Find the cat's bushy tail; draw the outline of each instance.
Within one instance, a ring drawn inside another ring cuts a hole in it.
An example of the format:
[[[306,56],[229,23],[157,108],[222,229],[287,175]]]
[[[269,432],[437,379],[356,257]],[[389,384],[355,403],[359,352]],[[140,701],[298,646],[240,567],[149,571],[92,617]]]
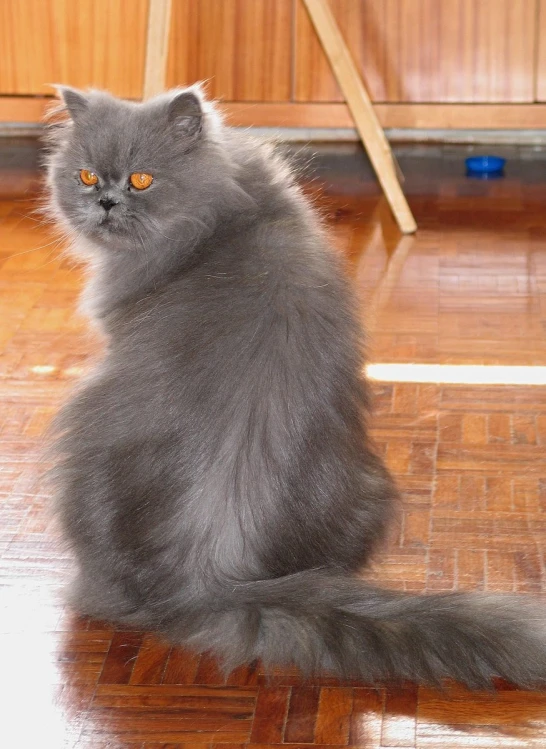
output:
[[[224,657],[229,668],[259,657],[267,665],[294,664],[308,674],[327,672],[346,678],[357,678],[369,683],[409,680],[420,683],[439,684],[446,678],[454,679],[474,689],[491,688],[493,677],[501,677],[520,687],[539,688],[546,686],[546,623],[542,607],[525,596],[456,593],[452,594],[412,595],[378,589],[353,576],[318,570],[304,572],[276,579],[235,584],[215,598],[215,615],[210,617],[199,639]]]

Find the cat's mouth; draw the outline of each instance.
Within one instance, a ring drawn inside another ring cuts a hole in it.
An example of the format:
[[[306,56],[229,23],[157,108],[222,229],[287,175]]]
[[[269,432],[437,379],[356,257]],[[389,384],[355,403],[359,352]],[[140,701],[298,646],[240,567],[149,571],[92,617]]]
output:
[[[97,229],[102,233],[114,233],[119,231],[119,223],[113,217],[109,215],[105,215],[98,221],[97,225]]]

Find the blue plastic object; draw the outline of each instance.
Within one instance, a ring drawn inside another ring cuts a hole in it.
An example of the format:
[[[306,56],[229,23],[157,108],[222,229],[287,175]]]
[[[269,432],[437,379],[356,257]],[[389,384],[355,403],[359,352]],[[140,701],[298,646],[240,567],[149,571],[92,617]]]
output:
[[[500,157],[488,155],[486,156],[480,156],[470,157],[466,159],[467,175],[484,178],[484,179],[502,176],[506,160]]]

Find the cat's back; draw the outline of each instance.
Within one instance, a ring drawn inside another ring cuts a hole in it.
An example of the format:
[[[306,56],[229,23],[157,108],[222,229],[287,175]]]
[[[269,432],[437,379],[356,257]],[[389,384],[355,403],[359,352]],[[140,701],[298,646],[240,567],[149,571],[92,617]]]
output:
[[[239,138],[234,142],[242,152],[238,190],[252,198],[253,209],[242,208],[221,221],[196,249],[194,263],[148,290],[147,294],[117,309],[109,323],[111,337],[106,372],[112,389],[119,390],[118,413],[140,404],[135,419],[164,425],[166,431],[182,415],[186,421],[201,421],[213,414],[233,423],[234,415],[247,417],[252,404],[263,410],[269,402],[274,409],[291,401],[312,401],[345,387],[357,379],[361,362],[360,333],[354,317],[354,303],[339,257],[330,249],[321,226],[312,209],[282,162],[259,150],[254,156],[249,145]]]
[[[315,354],[321,358],[331,350],[341,367],[351,351],[359,348],[355,340],[359,335],[354,316],[354,300],[340,260],[328,246],[320,226],[299,193],[294,192],[295,204],[283,206],[282,201],[289,202],[291,195],[282,195],[275,210],[268,210],[255,216],[253,221],[244,220],[227,227],[220,226],[202,249],[202,261],[189,271],[180,274],[127,310],[120,318],[116,333],[116,350],[128,356],[138,351],[141,364],[148,358],[174,365],[177,370],[191,370],[203,374],[208,367],[222,371],[227,376],[229,368],[249,370],[260,367],[270,357],[275,356],[278,364],[292,362],[297,367],[299,353]]]

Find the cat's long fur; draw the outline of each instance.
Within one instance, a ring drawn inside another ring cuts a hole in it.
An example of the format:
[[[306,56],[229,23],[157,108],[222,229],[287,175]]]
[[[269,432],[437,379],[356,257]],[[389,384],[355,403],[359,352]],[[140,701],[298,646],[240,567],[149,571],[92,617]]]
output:
[[[408,595],[377,589],[355,576],[384,532],[396,492],[389,474],[368,445],[365,422],[367,399],[360,336],[350,289],[313,212],[286,168],[268,148],[223,126],[197,89],[173,92],[140,105],[121,101],[102,93],[61,90],[72,121],[57,132],[49,170],[53,210],[74,238],[74,249],[89,258],[92,271],[84,306],[103,329],[108,341],[105,359],[62,412],[59,424],[57,480],[60,518],[78,561],[75,603],[84,613],[158,629],[177,642],[215,651],[229,668],[260,657],[268,664],[296,663],[309,673],[323,670],[372,682],[404,679],[436,683],[451,676],[472,687],[486,687],[496,675],[526,687],[543,686],[546,676],[546,633],[543,609],[528,599],[490,595]],[[138,192],[127,187],[130,172],[145,171],[155,178],[149,190]],[[101,180],[97,188],[82,185],[79,169],[93,170]],[[107,216],[97,201],[106,194],[118,202]]]

